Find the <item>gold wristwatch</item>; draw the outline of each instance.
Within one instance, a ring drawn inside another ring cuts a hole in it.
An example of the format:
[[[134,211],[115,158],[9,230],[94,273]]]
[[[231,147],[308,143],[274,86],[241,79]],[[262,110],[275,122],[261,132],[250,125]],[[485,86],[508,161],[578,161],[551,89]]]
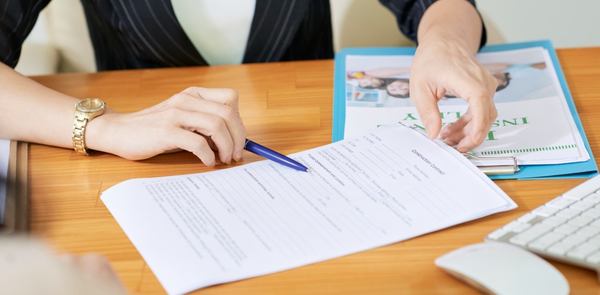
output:
[[[72,138],[74,150],[79,153],[86,155],[88,155],[86,148],[85,135],[86,127],[88,122],[104,113],[106,108],[106,104],[101,99],[97,98],[87,98],[80,101],[76,104],[74,119],[73,132]]]

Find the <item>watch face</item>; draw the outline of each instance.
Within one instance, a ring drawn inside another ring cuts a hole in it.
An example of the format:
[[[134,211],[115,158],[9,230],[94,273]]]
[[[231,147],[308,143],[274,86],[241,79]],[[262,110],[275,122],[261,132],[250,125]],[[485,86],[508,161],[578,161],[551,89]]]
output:
[[[96,112],[102,110],[104,107],[104,103],[101,99],[95,98],[87,98],[85,99],[80,101],[77,105],[77,110],[83,112],[89,113],[90,112]]]

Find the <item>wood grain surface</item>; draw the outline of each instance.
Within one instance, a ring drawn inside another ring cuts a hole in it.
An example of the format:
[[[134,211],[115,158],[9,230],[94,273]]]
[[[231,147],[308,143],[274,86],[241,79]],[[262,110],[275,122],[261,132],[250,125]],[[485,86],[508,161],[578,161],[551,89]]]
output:
[[[190,86],[235,88],[239,91],[241,112],[250,138],[285,153],[295,152],[329,143],[331,138],[333,83],[333,60],[229,66],[181,68],[105,72],[94,74],[64,74],[34,77],[39,83],[77,97],[101,97],[116,111],[134,111],[152,105]],[[107,154],[97,153],[90,157],[80,156],[70,150],[32,144],[30,155],[31,230],[33,234],[42,238],[60,251],[75,253],[95,252],[107,256],[123,283],[131,293],[160,294],[165,292],[152,272],[99,199],[100,192],[117,183],[133,177],[150,177],[209,171],[192,155],[184,152],[160,156],[144,161],[129,161]],[[520,181],[496,181],[519,206],[517,210],[492,216],[403,242],[275,274],[207,288],[198,292],[204,294],[382,294],[417,293],[469,294],[477,292],[433,266],[436,257],[456,248],[481,241],[487,233],[534,208],[583,181],[583,179],[568,180]],[[558,50],[559,57],[593,151],[600,156],[600,48]],[[560,263],[552,262],[567,278],[574,294],[600,294],[600,286],[595,272]],[[257,156],[245,153],[245,163],[259,160]]]

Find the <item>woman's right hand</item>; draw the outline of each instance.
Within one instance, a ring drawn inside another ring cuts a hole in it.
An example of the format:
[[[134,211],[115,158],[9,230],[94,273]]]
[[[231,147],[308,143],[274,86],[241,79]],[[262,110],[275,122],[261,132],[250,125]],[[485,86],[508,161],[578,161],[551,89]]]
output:
[[[215,166],[217,154],[220,162],[229,164],[231,160],[240,161],[245,143],[246,132],[239,114],[237,91],[230,89],[214,89],[195,87],[191,87],[154,106],[134,113],[117,113],[109,111],[103,115],[91,121],[86,128],[86,145],[91,149],[111,153],[130,160],[139,160],[149,158],[159,154],[180,150],[190,151],[208,166]]]

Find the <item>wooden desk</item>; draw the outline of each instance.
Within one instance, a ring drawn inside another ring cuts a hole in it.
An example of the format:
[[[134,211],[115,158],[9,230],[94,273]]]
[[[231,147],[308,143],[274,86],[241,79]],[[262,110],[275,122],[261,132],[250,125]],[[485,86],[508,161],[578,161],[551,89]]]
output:
[[[77,97],[97,96],[104,98],[113,109],[120,111],[132,111],[154,104],[191,85],[210,87],[231,87],[239,90],[242,114],[250,137],[286,153],[294,152],[328,143],[331,137],[333,61],[314,61],[203,68],[189,68],[109,72],[97,74],[70,74],[36,77],[38,81],[50,87]],[[43,238],[61,251],[76,253],[96,252],[107,256],[131,293],[160,293],[164,291],[151,271],[99,199],[100,192],[121,181],[134,177],[148,177],[209,171],[189,153],[163,155],[146,161],[132,162],[106,154],[84,157],[67,150],[32,144],[30,153],[31,229],[34,234]],[[487,233],[530,210],[583,181],[579,180],[503,181],[496,182],[520,205],[517,210],[492,216],[404,242],[280,273],[203,289],[202,294],[282,293],[311,294],[329,293],[344,294],[448,293],[467,294],[475,291],[436,268],[433,263],[435,258],[460,246],[481,241]],[[596,155],[600,155],[600,48],[559,50],[559,55],[587,134]],[[600,293],[600,286],[594,272],[560,263],[554,263],[569,280],[573,293]],[[246,154],[246,162],[257,160],[256,156]]]

